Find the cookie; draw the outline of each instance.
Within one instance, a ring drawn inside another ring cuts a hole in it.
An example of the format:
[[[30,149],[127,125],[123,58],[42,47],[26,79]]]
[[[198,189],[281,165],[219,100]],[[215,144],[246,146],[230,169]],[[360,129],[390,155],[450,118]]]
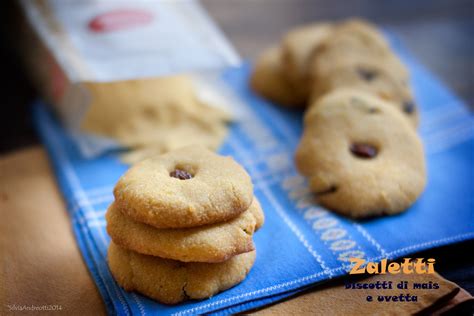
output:
[[[136,291],[166,304],[175,304],[188,299],[202,299],[210,297],[239,283],[245,278],[253,265],[256,255],[255,251],[241,254],[221,263],[187,263],[146,255],[139,254],[125,249],[111,242],[108,253],[109,268],[118,284],[128,291]]]
[[[256,93],[273,102],[280,105],[296,108],[306,106],[306,96],[300,94],[298,90],[294,87],[287,77],[283,68],[282,61],[282,53],[280,47],[275,46],[268,49],[262,53],[255,64],[253,72],[250,78],[250,86]]]
[[[338,25],[336,32],[350,33],[351,37],[356,36],[367,43],[371,45],[377,45],[385,49],[390,47],[384,36],[380,31],[378,27],[372,23],[366,20],[358,18],[352,18],[341,22]]]
[[[220,107],[200,97],[201,90],[196,82],[198,79],[189,75],[177,75],[164,77],[128,80],[112,82],[87,82],[83,83],[85,91],[89,94],[86,99],[91,99],[81,123],[81,129],[87,132],[111,138],[131,151],[122,156],[126,162],[135,162],[155,152],[162,153],[192,144],[200,145],[213,150],[219,147],[227,134],[228,124],[232,117]]]
[[[418,123],[418,112],[411,89],[406,79],[398,77],[392,70],[389,65],[373,60],[375,61],[362,61],[354,62],[350,65],[346,65],[340,66],[334,65],[333,69],[322,77],[316,77],[315,83],[312,90],[312,100],[316,100],[325,94],[333,90],[341,88],[353,88],[361,91],[365,91],[375,95],[397,106],[412,123],[416,127]]]
[[[140,162],[129,169],[119,180],[114,189],[115,203],[128,216],[136,221],[148,224],[160,228],[179,228],[192,227],[215,223],[232,219],[248,209],[253,199],[253,187],[250,177],[244,169],[230,157],[224,157],[199,146],[188,146]]]
[[[413,204],[422,192],[426,184],[425,164],[422,143],[411,125],[393,105],[367,93],[352,89],[338,89],[324,96],[317,102],[311,105],[305,116],[303,136],[297,149],[295,159],[298,170],[309,179],[310,188],[316,195],[318,201],[325,207],[353,217],[363,217],[401,212]]]
[[[255,197],[249,209],[234,219],[224,222],[193,228],[171,229],[158,229],[152,226],[131,220],[119,210],[115,204],[111,205],[106,213],[107,231],[115,243],[122,247],[139,253],[187,262],[221,262],[227,260],[235,255],[251,251],[255,249],[252,239],[253,232],[263,224],[263,212],[257,199]]]
[[[331,23],[314,23],[307,25],[297,27],[289,31],[283,38],[281,43],[282,51],[282,63],[285,74],[292,83],[292,86],[299,91],[299,94],[305,96],[306,100],[309,95],[309,71],[308,71],[313,51],[330,35],[333,27]]]
[[[361,20],[350,20],[334,27],[331,36],[326,37],[318,47],[314,51],[311,57],[310,70],[311,76],[316,73],[318,77],[324,77],[335,68],[350,67],[355,63],[371,61],[376,61],[385,64],[386,68],[390,68],[392,74],[401,80],[408,80],[409,76],[409,72],[397,56],[392,51],[389,44],[375,26]]]

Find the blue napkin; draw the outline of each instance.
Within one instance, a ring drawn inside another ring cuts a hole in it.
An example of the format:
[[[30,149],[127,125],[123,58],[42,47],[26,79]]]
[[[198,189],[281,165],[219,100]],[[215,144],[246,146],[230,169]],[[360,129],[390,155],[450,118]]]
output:
[[[417,103],[421,106],[421,134],[425,145],[428,168],[428,184],[425,192],[417,202],[403,214],[357,222],[335,214],[315,204],[304,180],[296,171],[293,162],[293,155],[302,131],[301,113],[294,113],[268,103],[254,94],[248,87],[250,65],[226,71],[222,77],[245,102],[241,121],[233,125],[229,137],[219,152],[225,155],[231,155],[245,167],[252,177],[256,195],[260,200],[266,215],[266,224],[254,236],[257,249],[257,259],[248,277],[240,284],[207,300],[188,302],[174,306],[162,305],[139,294],[126,292],[119,287],[110,274],[106,259],[107,249],[110,239],[106,233],[104,215],[106,208],[113,201],[112,190],[114,183],[128,169],[112,153],[90,161],[81,156],[71,136],[60,125],[44,104],[38,102],[34,107],[35,122],[50,156],[61,189],[67,202],[76,238],[86,263],[110,314],[130,315],[163,314],[186,315],[207,313],[226,314],[239,312],[265,305],[320,282],[347,274],[349,257],[359,257],[371,261],[406,256],[417,251],[474,238],[473,157],[474,119],[462,102],[406,52],[397,41],[393,41],[393,46],[411,70]]]

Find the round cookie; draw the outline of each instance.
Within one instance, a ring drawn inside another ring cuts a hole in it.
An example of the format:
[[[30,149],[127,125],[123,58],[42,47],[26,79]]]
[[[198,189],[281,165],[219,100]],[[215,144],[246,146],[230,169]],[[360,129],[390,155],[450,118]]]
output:
[[[302,107],[306,105],[306,96],[299,93],[288,79],[282,65],[281,47],[274,46],[264,51],[260,56],[255,64],[253,72],[250,79],[250,86],[254,91],[267,99],[280,105],[291,107]]]
[[[114,188],[115,203],[128,216],[136,221],[142,222],[160,228],[177,228],[194,227],[229,220],[237,216],[249,208],[253,198],[253,187],[250,177],[244,169],[230,157],[220,156],[200,146],[187,146],[140,162],[129,169],[119,180]]]
[[[249,209],[237,217],[228,221],[194,228],[168,229],[158,229],[152,226],[131,220],[121,212],[115,204],[111,205],[106,213],[107,231],[114,242],[121,247],[135,251],[142,254],[150,255],[187,262],[221,262],[239,254],[251,251],[255,249],[252,239],[253,232],[263,225],[264,215],[258,201],[255,197]]]
[[[253,265],[256,255],[255,251],[238,255],[222,263],[187,263],[140,254],[124,249],[111,242],[108,252],[109,268],[118,284],[128,291],[136,291],[166,304],[175,304],[188,299],[202,299],[210,297],[243,281]]]
[[[316,100],[323,95],[330,91],[340,88],[352,88],[371,93],[397,106],[416,127],[418,123],[418,113],[410,87],[406,79],[401,79],[392,72],[390,66],[380,62],[379,61],[357,61],[349,65],[334,65],[333,69],[322,77],[316,77],[314,86],[313,86],[311,99]]]
[[[425,187],[426,180],[424,154],[421,141],[410,124],[393,105],[367,93],[351,89],[338,89],[323,97],[309,108],[305,116],[303,136],[297,149],[295,159],[298,170],[309,179],[309,185],[320,203],[328,208],[353,217],[362,217],[401,212],[414,203]]]
[[[352,18],[339,23],[336,32],[342,32],[351,33],[351,36],[356,36],[365,42],[371,45],[377,45],[381,47],[388,48],[389,46],[383,35],[379,30],[377,26],[371,23],[366,20],[357,18]]]
[[[309,67],[313,51],[330,35],[333,27],[331,23],[315,23],[298,27],[291,30],[283,37],[281,45],[282,47],[282,52],[283,68],[287,77],[291,81],[293,86],[298,90],[300,95],[304,95],[306,99],[309,95]]]
[[[350,20],[350,21],[342,23],[333,28],[333,32],[315,49],[311,58],[310,71],[312,77],[315,72],[317,77],[324,77],[334,69],[352,65],[359,62],[374,61],[385,64],[385,67],[390,69],[390,72],[401,80],[408,80],[409,72],[400,60],[392,51],[388,43],[376,27],[366,22],[359,20]]]

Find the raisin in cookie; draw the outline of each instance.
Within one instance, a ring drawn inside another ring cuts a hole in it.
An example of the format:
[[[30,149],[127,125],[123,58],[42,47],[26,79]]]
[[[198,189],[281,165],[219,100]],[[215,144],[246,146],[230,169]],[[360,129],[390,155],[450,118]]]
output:
[[[107,231],[114,242],[121,247],[135,251],[139,253],[187,262],[221,262],[227,260],[235,255],[251,251],[255,249],[252,239],[253,232],[263,224],[264,216],[258,201],[255,197],[249,209],[237,217],[228,221],[194,228],[168,229],[158,229],[152,226],[131,220],[114,204],[110,206],[106,214],[107,226]]]
[[[256,63],[250,79],[250,86],[255,92],[269,100],[283,106],[292,107],[302,107],[306,105],[306,96],[299,93],[292,83],[287,77],[282,64],[282,52],[280,48],[276,46],[268,49],[261,54]]]
[[[334,65],[331,71],[328,71],[324,76],[320,76],[315,72],[315,83],[312,90],[312,100],[316,100],[330,91],[340,88],[353,88],[362,91],[369,92],[385,100],[390,101],[399,108],[412,123],[416,127],[418,123],[418,112],[414,102],[414,97],[407,80],[396,75],[388,65],[382,62],[363,60],[347,65]]]
[[[253,265],[256,255],[255,251],[241,254],[221,263],[187,263],[146,255],[139,254],[125,249],[111,242],[108,252],[109,267],[117,283],[128,291],[136,291],[166,304],[175,304],[188,299],[202,299],[210,297],[243,281]]]
[[[309,179],[309,185],[320,203],[330,209],[355,217],[363,217],[384,214],[394,214],[404,210],[414,203],[424,189],[426,180],[424,154],[421,142],[411,125],[393,105],[369,94],[354,89],[339,89],[324,96],[317,102],[311,105],[305,116],[304,125],[304,133],[296,153],[296,164],[299,171]]]
[[[200,146],[187,146],[143,161],[131,167],[119,180],[114,189],[115,203],[126,215],[135,220],[160,228],[183,228],[211,224],[232,219],[248,209],[253,199],[253,187],[250,177],[244,169],[230,157],[224,157],[216,154]]]

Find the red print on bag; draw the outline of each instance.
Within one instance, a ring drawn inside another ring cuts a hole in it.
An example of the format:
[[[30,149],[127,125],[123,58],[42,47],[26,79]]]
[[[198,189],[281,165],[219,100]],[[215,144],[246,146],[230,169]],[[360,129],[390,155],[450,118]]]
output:
[[[88,22],[88,26],[91,31],[99,33],[104,32],[108,32],[121,30],[128,29],[149,24],[153,19],[153,15],[147,11],[135,9],[120,9],[116,10],[103,13],[98,15]]]

